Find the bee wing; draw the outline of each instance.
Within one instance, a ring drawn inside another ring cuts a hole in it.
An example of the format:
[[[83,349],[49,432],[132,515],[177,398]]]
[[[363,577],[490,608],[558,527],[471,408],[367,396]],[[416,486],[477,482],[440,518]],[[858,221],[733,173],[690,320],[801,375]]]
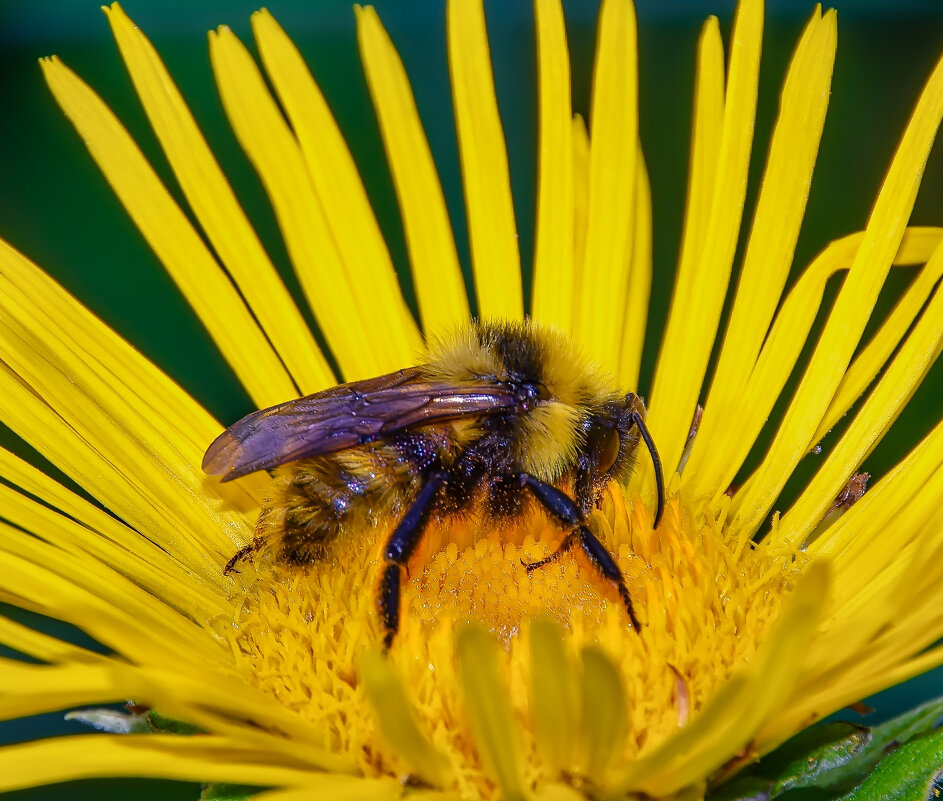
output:
[[[499,384],[461,385],[430,381],[422,376],[422,368],[411,368],[376,378],[346,384],[249,414],[222,433],[207,449],[201,466],[206,473],[220,476],[226,481],[303,458],[325,455],[387,437],[406,428],[467,416],[493,413],[515,407],[520,400],[512,390]]]

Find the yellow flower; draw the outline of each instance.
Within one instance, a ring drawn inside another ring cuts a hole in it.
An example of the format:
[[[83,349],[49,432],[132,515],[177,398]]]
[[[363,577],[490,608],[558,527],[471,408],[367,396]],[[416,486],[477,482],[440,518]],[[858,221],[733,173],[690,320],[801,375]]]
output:
[[[828,245],[785,292],[824,121],[836,44],[836,14],[814,11],[791,62],[726,330],[717,336],[740,232],[755,114],[763,12],[760,0],[741,0],[732,34],[728,73],[716,18],[705,23],[698,50],[691,174],[680,263],[649,402],[648,423],[671,479],[664,523],[652,531],[653,473],[642,459],[629,487],[611,487],[592,523],[620,562],[642,625],[632,630],[618,598],[580,560],[563,559],[528,576],[521,562],[550,552],[560,535],[535,519],[505,532],[478,530],[474,519],[438,528],[427,536],[404,591],[402,628],[388,656],[381,655],[375,595],[383,528],[353,531],[335,560],[305,571],[257,560],[232,577],[222,567],[250,538],[271,481],[264,473],[223,485],[199,471],[203,452],[222,427],[185,392],[21,255],[0,242],[0,419],[99,502],[95,505],[7,451],[0,451],[3,573],[0,600],[75,624],[111,650],[101,655],[0,617],[0,641],[33,660],[0,659],[4,719],[129,699],[198,728],[194,735],[95,733],[0,748],[0,791],[90,776],[149,776],[269,787],[266,799],[339,798],[702,797],[706,787],[830,712],[943,662],[942,577],[943,422],[855,504],[835,503],[935,361],[943,332],[943,228],[906,228],[929,151],[943,112],[943,65],[936,68],[921,96],[864,230]],[[605,0],[601,11],[589,129],[571,112],[564,24],[559,0],[536,0],[540,125],[534,291],[526,307],[502,129],[497,112],[481,1],[450,0],[448,15],[449,56],[478,310],[485,318],[533,318],[565,331],[626,388],[637,387],[651,277],[651,196],[638,136],[635,23],[629,0]],[[357,9],[359,44],[399,199],[421,320],[412,318],[351,156],[323,98],[294,46],[267,11],[251,17],[256,44],[279,106],[245,46],[225,27],[210,35],[212,63],[227,116],[269,195],[302,289],[345,381],[413,364],[423,340],[467,321],[470,312],[442,193],[402,65],[375,12]],[[337,381],[278,276],[155,50],[115,3],[107,16],[139,96],[207,244],[99,96],[55,57],[41,64],[48,84],[132,218],[193,307],[255,403],[265,407]],[[742,486],[731,488],[805,345],[830,275],[848,273],[767,451]],[[770,515],[792,470],[867,392],[804,490],[787,511]],[[923,265],[896,306],[861,345],[874,302],[892,266]],[[716,345],[716,371],[704,381]]]

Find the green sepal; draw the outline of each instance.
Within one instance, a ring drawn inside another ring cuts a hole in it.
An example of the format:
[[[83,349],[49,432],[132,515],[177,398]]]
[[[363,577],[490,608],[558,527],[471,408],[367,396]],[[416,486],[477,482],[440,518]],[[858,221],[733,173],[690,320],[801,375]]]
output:
[[[749,775],[735,780],[711,795],[712,801],[765,801],[774,799],[790,790],[823,786],[832,772],[847,765],[870,743],[873,734],[868,729],[848,723],[832,723],[809,728],[799,733],[749,771]]]
[[[200,801],[244,801],[261,792],[261,788],[255,786],[245,785],[239,785],[220,783],[212,783],[204,786],[200,796]]]
[[[200,733],[200,729],[188,723],[167,717],[154,710],[150,710],[144,714],[150,731],[157,733],[166,733],[184,735],[191,735]]]
[[[943,714],[943,697],[929,702],[870,729],[848,723],[821,724],[804,730],[730,782],[709,793],[709,801],[771,801],[793,790],[802,790],[802,794],[788,795],[788,799],[841,799],[845,801],[869,801],[882,795],[860,795],[888,770],[884,765],[893,756],[910,748],[906,743],[916,744],[939,735],[918,738],[932,730]],[[907,770],[916,771],[918,795],[895,795],[887,797],[905,799],[920,798],[919,787],[933,787],[933,781],[943,768],[943,761],[915,766],[909,763]],[[906,793],[908,775],[906,771],[895,778]],[[886,778],[880,786],[885,788],[894,782],[894,778]],[[899,757],[890,763],[893,769]],[[932,755],[932,745],[926,753]]]
[[[932,801],[943,788],[943,729],[912,740],[893,751],[880,761],[871,774],[855,789],[843,797],[841,801]]]

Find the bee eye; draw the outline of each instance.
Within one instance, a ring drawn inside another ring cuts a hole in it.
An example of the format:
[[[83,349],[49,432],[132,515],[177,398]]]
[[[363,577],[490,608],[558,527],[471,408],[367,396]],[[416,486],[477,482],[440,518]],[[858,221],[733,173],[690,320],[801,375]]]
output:
[[[596,425],[590,430],[587,442],[588,451],[594,461],[594,473],[603,474],[610,470],[618,458],[621,444],[618,431],[613,427],[605,427]]]

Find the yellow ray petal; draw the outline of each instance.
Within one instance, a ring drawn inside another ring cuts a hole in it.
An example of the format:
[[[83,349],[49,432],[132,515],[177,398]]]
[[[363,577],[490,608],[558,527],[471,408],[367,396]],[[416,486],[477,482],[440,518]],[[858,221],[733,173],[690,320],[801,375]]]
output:
[[[243,487],[207,494],[206,480],[198,467],[205,445],[220,428],[197,404],[12,249],[0,243],[0,360],[0,383],[6,387],[2,418],[5,423],[132,526],[154,538],[165,550],[219,584],[219,564],[225,562],[234,542],[244,541],[252,527],[250,510],[258,504]],[[193,414],[189,422],[180,421],[181,412]],[[169,400],[179,400],[180,409],[169,408]],[[198,443],[196,429],[209,432]],[[222,505],[221,496],[238,506]],[[248,486],[263,487],[255,478]],[[165,388],[169,398],[159,397]]]
[[[890,168],[872,214],[861,245],[805,372],[767,455],[747,485],[733,497],[730,524],[733,531],[754,532],[768,512],[799,459],[804,455],[850,361],[901,241],[915,199],[926,161],[943,113],[943,64],[942,60],[937,66],[922,94]]]
[[[568,286],[573,298],[577,297],[582,284],[583,266],[586,247],[586,234],[588,222],[589,162],[589,135],[584,121],[581,115],[575,114],[572,123],[573,174],[573,283]],[[574,331],[574,326],[571,301],[571,325],[570,332]]]
[[[623,323],[619,366],[617,376],[620,388],[634,389],[638,387],[639,373],[647,325],[652,275],[652,215],[650,182],[642,153],[639,149],[636,172],[636,197],[634,205],[635,216],[632,227],[631,251],[626,254],[626,270],[628,274],[628,284],[623,316]]]
[[[0,532],[10,541],[5,544],[3,600],[16,599],[17,605],[79,626],[104,645],[142,662],[184,664],[206,660],[219,663],[221,650],[201,628],[104,566],[87,560],[79,562],[36,540],[32,545],[23,533],[4,524],[0,524]]]
[[[721,688],[705,705],[692,720],[650,751],[646,752],[613,775],[603,793],[603,797],[614,801],[637,789],[665,764],[680,757],[719,728],[732,709],[736,709],[750,687],[746,674],[737,674],[726,682]]]
[[[44,76],[57,101],[78,131],[90,152],[135,223],[198,315],[226,360],[257,404],[267,406],[297,394],[290,377],[235,289],[119,121],[92,90],[55,57],[40,61]]]
[[[124,735],[93,734],[46,739],[0,748],[0,791],[4,792],[77,779],[105,777],[138,777],[163,778],[190,781],[238,783],[262,786],[317,784],[319,776],[306,769],[269,762],[256,762],[258,755],[223,738],[207,736],[182,737],[175,735],[128,736]]]
[[[33,535],[68,553],[70,559],[83,562],[90,559],[108,565],[123,576],[172,606],[200,620],[210,619],[227,611],[232,613],[231,605],[219,590],[213,591],[193,571],[189,570],[140,535],[136,535],[136,540],[123,545],[117,545],[91,532],[88,528],[4,485],[0,485],[0,504],[5,520]],[[12,543],[0,543],[0,550],[8,550]]]
[[[833,558],[842,571],[838,573],[839,589],[845,589],[841,582],[844,577],[854,578],[856,584],[848,588],[852,591],[893,557],[924,530],[924,525],[939,509],[939,495],[934,492],[943,486],[943,424],[938,424],[916,447],[817,539],[809,547],[809,553],[819,558]],[[867,571],[855,563],[858,557],[865,557]]]
[[[149,119],[185,195],[208,238],[301,392],[307,394],[333,384],[334,377],[311,333],[264,250],[170,75],[151,43],[116,2],[104,9],[121,53]]]
[[[781,518],[772,544],[787,543],[799,546],[831,506],[843,487],[855,472],[861,463],[886,434],[937,358],[943,333],[943,290],[938,288],[914,328],[855,418],[836,444],[830,448],[826,459],[788,513]],[[931,262],[933,272],[943,272],[943,248],[938,248]]]
[[[763,338],[768,330],[790,269],[808,194],[826,112],[837,38],[836,16],[833,10],[821,18],[818,9],[808,24],[798,45],[787,75],[752,228],[729,322],[701,422],[699,434],[687,463],[683,487],[694,497],[700,497],[714,489],[715,476],[699,468],[705,452],[712,448],[716,419],[725,422],[737,416],[742,393],[758,357]]]
[[[572,300],[565,288],[574,285],[573,254],[573,162],[569,56],[566,44],[566,33],[562,7],[559,0],[535,0],[534,7],[537,32],[540,112],[538,162],[538,191],[532,300],[532,312],[534,319],[556,327],[565,332],[570,331],[572,319]]]
[[[229,674],[216,656],[216,671],[208,671],[201,664],[174,665],[141,667],[116,661],[112,667],[116,681],[129,695],[175,719],[188,721],[210,734],[220,735],[241,746],[252,746],[260,762],[266,754],[269,762],[291,761],[319,770],[350,774],[356,772],[356,766],[350,758],[324,747],[322,733],[294,710],[280,703],[274,697],[245,682],[242,676]]]
[[[582,682],[583,698],[582,737],[585,749],[585,775],[596,779],[605,775],[606,770],[613,757],[623,748],[628,731],[628,704],[624,683],[616,665],[602,650],[594,646],[587,646],[582,651],[583,671]]]
[[[507,156],[495,93],[482,0],[449,0],[447,7],[448,49],[456,127],[458,138],[479,317],[515,320],[521,318],[524,312],[520,262]]]
[[[399,201],[424,333],[427,339],[447,332],[470,319],[469,306],[443,194],[403,65],[372,7],[355,7],[359,47]]]
[[[398,755],[402,756],[417,775],[434,786],[440,786],[449,783],[449,771],[445,760],[419,728],[412,703],[408,699],[404,683],[383,654],[375,650],[368,650],[362,655],[359,665],[360,676],[364,684],[364,689],[375,711],[378,725],[385,739]]]
[[[522,774],[518,750],[514,737],[518,729],[507,698],[507,692],[499,675],[499,649],[491,634],[476,626],[468,626],[459,632],[456,643],[456,657],[458,661],[459,674],[466,701],[466,713],[475,737],[476,748],[501,789],[503,798],[513,801],[523,798]]]
[[[696,251],[683,250],[667,325],[659,354],[648,417],[648,424],[668,473],[675,470],[681,458],[707,366],[725,297],[740,228],[753,135],[764,8],[760,0],[745,0],[738,5],[732,38],[728,84],[725,97],[723,127],[718,152],[711,154],[701,150],[705,157],[716,159],[713,187],[705,190],[711,195],[709,217],[700,246]],[[705,59],[700,63],[717,81],[715,45],[707,45],[715,35],[705,31]],[[716,96],[716,87],[705,87],[705,95]],[[651,473],[646,471],[646,485],[650,487]],[[696,166],[692,166],[692,176],[700,173]],[[695,200],[692,187],[688,204]]]
[[[265,9],[252,15],[252,27],[263,63],[290,121],[330,231],[360,304],[370,310],[369,314],[384,321],[383,332],[400,365],[411,364],[422,345],[418,328],[403,297],[394,268],[356,167],[342,135],[322,95],[297,49],[272,16]]]
[[[88,663],[96,659],[97,655],[88,650],[37,631],[0,615],[0,643],[25,655],[46,662],[71,661]]]
[[[619,368],[619,349],[612,344],[619,343],[628,281],[626,268],[627,252],[631,252],[631,233],[636,195],[636,167],[638,152],[638,96],[636,27],[634,10],[630,0],[605,0],[600,9],[590,122],[589,181],[585,251],[574,300],[575,336],[592,358],[613,376]]]
[[[119,569],[123,574],[142,586],[153,583],[156,590],[165,576],[170,576],[172,581],[180,582],[184,596],[180,600],[193,601],[194,607],[182,602],[177,608],[195,608],[197,600],[206,605],[200,613],[208,618],[228,607],[228,591],[196,576],[191,568],[133,529],[64,487],[41,471],[5,450],[0,449],[0,475],[5,481],[37,498],[51,510],[58,510],[63,514],[56,516],[57,525],[51,528],[46,536],[49,541],[65,549],[89,554]],[[24,523],[9,519],[33,533],[38,532]],[[64,514],[68,516],[66,524],[61,523]]]
[[[828,587],[828,571],[824,564],[816,563],[809,568],[786,603],[769,636],[750,667],[750,686],[736,707],[731,708],[717,729],[639,784],[642,789],[655,796],[669,795],[708,776],[742,748],[746,747],[768,717],[778,712],[789,697],[806,647],[819,619],[820,609],[825,600]]]
[[[738,472],[769,415],[800,353],[820,307],[827,280],[837,272],[849,268],[863,241],[863,233],[857,233],[833,242],[811,263],[791,290],[777,315],[740,402],[737,414],[723,419],[716,417],[712,448],[704,448],[698,470],[705,474],[700,481],[705,486],[713,480],[713,503],[725,492]],[[894,266],[911,266],[927,262],[939,242],[943,240],[943,229],[925,228],[908,228],[894,260]]]
[[[116,687],[107,668],[103,665],[75,664],[60,666],[34,665],[0,658],[0,686],[8,689],[0,693],[0,719],[6,720],[68,709],[76,706],[124,701],[120,688]]]
[[[534,734],[537,747],[550,766],[550,773],[558,774],[565,770],[571,770],[579,716],[578,681],[573,661],[566,649],[562,631],[557,624],[548,620],[534,620],[530,630],[531,663],[534,667],[531,673],[531,705]]]
[[[912,324],[915,316],[924,305],[943,273],[943,261],[933,258],[920,271],[892,311],[873,334],[867,345],[857,354],[845,374],[813,438],[816,443],[824,437],[864,391],[897,348]],[[925,229],[935,238],[941,234],[941,229]],[[908,228],[908,236],[918,229]]]
[[[716,176],[717,158],[722,138],[724,114],[724,58],[723,47],[717,17],[710,17],[703,26],[698,44],[693,129],[690,156],[690,170],[678,278],[675,283],[673,304],[683,305],[691,302],[686,296],[689,278],[682,280],[679,276],[690,276],[697,267],[710,219],[712,198]],[[641,465],[630,478],[630,488],[636,492],[645,484],[652,491],[654,475],[648,465]],[[627,318],[625,332],[626,337],[632,324]],[[651,426],[650,411],[647,423]],[[634,386],[627,382],[626,387]]]
[[[224,108],[236,135],[263,182],[274,209],[290,256],[302,288],[345,378],[351,380],[377,375],[403,366],[400,352],[390,344],[396,341],[387,330],[403,321],[374,313],[370,297],[371,288],[353,281],[328,227],[323,208],[309,176],[298,144],[267,89],[263,78],[247,49],[228,28],[209,33],[211,61]]]

